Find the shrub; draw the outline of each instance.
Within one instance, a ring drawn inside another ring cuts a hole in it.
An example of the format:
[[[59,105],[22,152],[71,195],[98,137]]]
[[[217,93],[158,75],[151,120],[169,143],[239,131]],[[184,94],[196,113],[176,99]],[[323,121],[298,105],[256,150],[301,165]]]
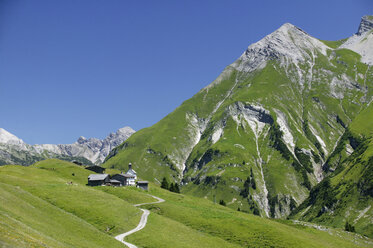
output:
[[[352,225],[348,223],[348,220],[345,224],[345,231],[351,232],[355,232],[355,227]]]
[[[166,178],[164,177],[161,184],[161,188],[165,189],[169,189],[169,184]]]

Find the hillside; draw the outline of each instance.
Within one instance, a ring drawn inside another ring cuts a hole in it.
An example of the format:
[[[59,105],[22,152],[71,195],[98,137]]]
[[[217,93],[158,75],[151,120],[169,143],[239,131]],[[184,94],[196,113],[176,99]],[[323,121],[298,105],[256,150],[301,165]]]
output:
[[[290,217],[312,222],[330,225],[336,227],[344,227],[347,222],[355,227],[355,231],[373,238],[373,226],[372,222],[373,214],[372,206],[373,202],[373,119],[373,104],[364,110],[356,117],[340,140],[338,145],[325,167],[331,174],[312,190],[310,195],[294,212]]]
[[[358,113],[366,108],[373,95],[373,69],[371,65],[373,41],[372,26],[367,17],[363,17],[358,34],[341,41],[320,41],[294,25],[287,23],[261,40],[249,46],[241,56],[224,70],[218,78],[153,126],[139,131],[110,153],[103,165],[108,168],[122,169],[130,162],[145,179],[155,182],[161,181],[164,176],[173,181],[182,182],[182,192],[209,199],[224,199],[232,209],[240,209],[266,217],[285,218],[309,196],[311,189],[331,172],[322,168],[333,153],[346,128],[356,117]]]
[[[121,243],[115,240],[113,236],[136,227],[142,212],[131,204],[155,201],[147,193],[132,187],[89,187],[85,185],[90,172],[74,164],[57,160],[46,160],[27,167],[11,165],[0,167],[1,186],[0,191],[0,243],[2,247],[125,247]],[[214,204],[210,201],[185,195],[172,193],[151,185],[151,194],[164,198],[167,201],[161,204],[147,206],[151,211],[147,226],[139,232],[128,237],[128,241],[143,247],[198,247],[202,243],[207,247],[276,247],[306,247],[368,247],[373,244],[371,240],[356,235],[333,229],[323,231],[286,221],[278,222],[233,210],[229,208]]]

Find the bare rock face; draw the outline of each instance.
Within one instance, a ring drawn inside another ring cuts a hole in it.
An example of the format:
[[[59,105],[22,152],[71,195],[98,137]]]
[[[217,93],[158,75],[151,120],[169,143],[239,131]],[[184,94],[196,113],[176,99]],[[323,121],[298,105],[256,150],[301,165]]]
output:
[[[373,35],[372,31],[373,27],[373,16],[363,16],[357,33],[349,38],[339,47],[342,48],[346,48],[351,50],[361,55],[361,61],[369,65],[373,65]]]
[[[102,140],[95,138],[91,138],[87,139],[82,136],[73,144],[50,144],[30,145],[25,143],[14,135],[0,128],[0,164],[14,164],[29,165],[37,161],[48,158],[58,158],[74,160],[78,158],[83,158],[94,164],[101,164],[112,149],[119,145],[131,136],[135,131],[129,127],[123,127],[114,133],[110,133],[106,138]]]
[[[358,35],[360,35],[372,29],[373,29],[373,16],[371,16],[365,15],[367,16],[363,16],[361,20],[357,34]]]
[[[306,60],[311,59],[308,50],[313,54],[317,51],[325,55],[326,54],[327,46],[301,29],[289,23],[286,23],[274,32],[268,35],[261,40],[249,46],[245,52],[242,55],[233,65],[237,70],[241,71],[250,72],[265,67],[266,63],[271,60],[276,60],[280,61],[282,66],[286,67],[290,64],[297,64]]]

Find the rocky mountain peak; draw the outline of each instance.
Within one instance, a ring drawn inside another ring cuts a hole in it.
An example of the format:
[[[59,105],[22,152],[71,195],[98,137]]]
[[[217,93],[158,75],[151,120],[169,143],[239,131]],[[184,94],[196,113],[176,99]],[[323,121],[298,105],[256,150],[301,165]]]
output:
[[[280,61],[281,65],[286,66],[292,63],[297,64],[306,60],[307,59],[311,59],[310,54],[315,55],[319,52],[325,55],[328,47],[317,39],[311,36],[301,29],[289,23],[285,23],[278,29],[257,42],[249,46],[245,52],[241,56],[233,65],[237,70],[249,72],[265,67],[267,61],[274,60]]]
[[[365,15],[367,16],[363,16],[361,20],[357,34],[358,35],[360,35],[372,29],[373,29],[373,16],[371,15]]]
[[[86,142],[87,140],[85,137],[81,136],[80,136],[77,141],[78,144],[82,144]]]
[[[0,128],[0,143],[16,145],[20,145],[24,144],[23,140],[20,139],[14,135],[2,128]]]
[[[361,55],[361,61],[367,64],[372,65],[373,65],[373,31],[372,33],[373,27],[373,16],[363,16],[357,33],[349,38],[339,47],[342,48],[346,48],[351,50]]]
[[[131,134],[135,132],[136,131],[131,128],[132,127],[127,126],[119,129],[118,129],[116,133],[119,134],[127,134],[131,133]]]

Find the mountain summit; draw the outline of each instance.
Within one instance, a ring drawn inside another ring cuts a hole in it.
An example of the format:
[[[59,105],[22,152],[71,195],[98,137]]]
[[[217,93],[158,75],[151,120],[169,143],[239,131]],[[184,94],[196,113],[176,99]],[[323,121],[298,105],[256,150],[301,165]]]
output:
[[[362,58],[361,61],[370,65],[373,65],[373,16],[364,16],[361,21],[358,32],[341,45],[340,48],[346,48],[351,50],[361,55]]]
[[[24,145],[25,143],[20,139],[14,135],[10,133],[4,129],[2,128],[0,128],[0,143],[12,145]]]
[[[367,16],[363,16],[361,20],[357,34],[357,35],[361,35],[366,32],[371,30],[372,28],[373,30],[373,16],[371,15],[365,15]]]
[[[247,50],[243,54],[234,64],[237,70],[248,72],[265,67],[267,61],[274,60],[279,60],[282,66],[287,66],[291,64],[297,64],[306,60],[312,60],[311,56],[317,51],[318,51],[325,55],[326,54],[327,46],[320,41],[312,37],[299,28],[289,23],[286,23],[278,29],[261,40],[249,46]]]

